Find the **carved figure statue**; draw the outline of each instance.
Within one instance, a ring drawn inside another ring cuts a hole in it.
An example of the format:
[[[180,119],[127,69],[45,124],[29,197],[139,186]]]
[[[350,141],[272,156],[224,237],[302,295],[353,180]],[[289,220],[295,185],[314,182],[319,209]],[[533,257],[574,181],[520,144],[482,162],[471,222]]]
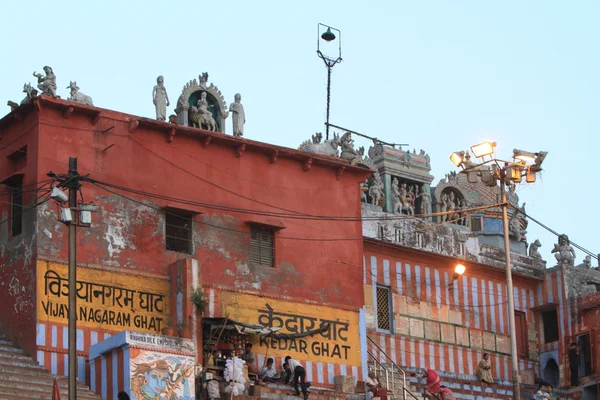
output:
[[[71,90],[70,91],[70,97],[67,98],[67,100],[75,102],[78,102],[86,105],[93,106],[93,101],[91,97],[80,92],[79,93],[79,88],[77,85],[76,81],[70,81],[70,85],[66,88]]]
[[[170,104],[167,92],[164,86],[164,80],[163,76],[157,76],[157,83],[153,89],[153,103],[155,106],[156,115],[156,119],[160,121],[165,121],[167,108]]]
[[[306,141],[301,144],[298,149],[302,151],[318,154],[322,154],[332,156],[338,156],[338,148],[341,142],[339,136],[334,133],[333,139],[327,140],[323,143],[314,143],[315,137],[314,135],[311,143],[310,139]]]
[[[42,94],[50,95],[56,97],[57,86],[56,83],[56,77],[53,72],[52,68],[48,66],[44,66],[43,69],[46,75],[39,74],[34,71],[32,75],[38,78],[38,84],[37,86],[40,90]]]
[[[529,249],[529,256],[538,259],[542,259],[541,253],[537,250],[542,246],[538,238],[532,243],[530,244]]]
[[[509,226],[510,234],[513,235],[518,242],[526,241],[526,230],[522,227],[520,218],[518,213],[513,213],[509,222]]]
[[[351,137],[351,132],[346,132],[341,138],[341,144],[340,142],[341,149],[341,153],[340,158],[350,161],[351,165],[355,165],[360,162],[362,158],[354,148],[354,142]]]
[[[366,180],[360,183],[360,194],[361,202],[366,203],[368,202],[367,195],[367,194],[369,190],[368,183],[368,179],[366,179]]]
[[[197,102],[197,106],[191,107],[190,118],[193,127],[200,128],[212,131],[216,131],[217,129],[216,122],[212,114],[208,109],[210,107],[206,99],[206,92],[201,92],[200,98]]]
[[[466,210],[468,209],[467,201],[465,199],[461,199],[463,200],[460,200],[460,206],[458,207],[460,211],[459,214],[461,219],[458,221],[459,225],[468,226],[469,226],[469,222],[468,213]]]
[[[508,186],[507,201],[512,205],[516,207],[518,207],[519,199],[519,197],[516,192],[516,184],[512,184]]]
[[[312,142],[313,144],[317,144],[321,143],[322,137],[322,133],[317,131],[315,135],[312,135]],[[335,134],[334,135],[335,137]]]
[[[392,212],[395,214],[402,214],[403,204],[401,200],[401,194],[399,186],[399,182],[397,178],[395,176],[392,181]]]
[[[446,221],[450,222],[451,221],[456,223],[460,222],[458,220],[460,216],[459,213],[456,212],[457,206],[456,200],[454,192],[450,192],[448,196],[446,198],[446,211],[450,213],[446,216]]]
[[[414,215],[414,208],[410,202],[409,201],[409,192],[407,188],[407,184],[405,183],[404,182],[401,186],[400,190],[400,194],[399,198],[402,205],[402,212],[408,215]]]
[[[201,87],[206,88],[209,76],[207,72],[203,72],[199,77],[199,84]]]
[[[369,187],[369,195],[371,198],[371,204],[382,207],[385,202],[384,187],[380,174],[376,170],[373,174],[373,178]]]
[[[580,264],[576,267],[580,268],[585,269],[590,269],[592,268],[591,257],[590,255],[586,255],[582,264]]]
[[[37,96],[38,92],[38,91],[31,86],[31,84],[26,83],[28,84],[24,84],[23,91],[25,94],[26,92],[26,96],[19,104],[15,102],[9,101],[7,103],[8,106],[11,107],[11,111],[13,111],[21,105],[25,104],[31,101],[31,99]]]
[[[243,136],[244,125],[246,121],[245,116],[244,108],[241,102],[241,96],[239,93],[234,96],[234,103],[230,104],[229,111],[233,113],[232,119],[233,123],[233,136],[239,137]]]
[[[425,189],[425,188],[424,184],[420,189],[419,193],[417,194],[416,198],[421,198],[420,209],[420,213],[423,214],[427,214],[429,211],[429,207],[431,203],[431,198],[429,194]]]
[[[559,265],[563,265],[562,264],[574,266],[574,261],[576,256],[574,250],[570,244],[569,237],[565,234],[563,234],[558,237],[558,244],[555,244],[552,253],[556,253],[555,257]]]

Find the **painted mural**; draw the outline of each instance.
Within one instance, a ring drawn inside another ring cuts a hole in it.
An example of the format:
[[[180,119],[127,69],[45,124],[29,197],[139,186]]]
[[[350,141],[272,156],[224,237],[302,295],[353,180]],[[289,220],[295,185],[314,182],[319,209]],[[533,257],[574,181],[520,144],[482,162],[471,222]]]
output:
[[[174,355],[136,349],[137,355],[133,354],[130,363],[130,392],[132,400],[195,400],[194,379],[194,358],[189,356]]]
[[[129,330],[158,333],[166,326],[165,315],[169,315],[170,286],[168,280],[146,277],[142,278],[110,271],[81,267],[77,267],[77,312],[78,326],[106,329]],[[68,323],[68,266],[64,264],[37,261],[37,314],[39,322],[49,322]]]
[[[291,302],[231,292],[223,292],[222,297],[224,314],[237,321],[250,324],[258,324],[268,327],[281,328],[276,334],[296,335],[316,330],[326,324],[330,326],[328,330],[312,335],[301,337],[258,336],[253,338],[254,350],[257,354],[279,357],[291,356],[299,360],[345,364],[351,366],[360,366],[359,320],[358,313],[330,307]]]

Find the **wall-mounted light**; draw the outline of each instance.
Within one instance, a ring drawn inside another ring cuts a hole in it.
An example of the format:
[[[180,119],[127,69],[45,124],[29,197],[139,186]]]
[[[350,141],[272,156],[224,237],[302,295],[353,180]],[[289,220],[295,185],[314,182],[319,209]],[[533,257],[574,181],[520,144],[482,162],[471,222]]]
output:
[[[462,264],[457,264],[454,271],[453,275],[452,280],[455,281],[461,276],[463,275],[466,270],[466,267]]]

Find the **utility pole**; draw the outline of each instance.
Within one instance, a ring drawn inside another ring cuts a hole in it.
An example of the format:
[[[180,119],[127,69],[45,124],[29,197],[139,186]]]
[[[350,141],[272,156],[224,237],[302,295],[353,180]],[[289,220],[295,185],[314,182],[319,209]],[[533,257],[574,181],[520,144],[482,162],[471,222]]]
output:
[[[511,357],[512,372],[513,394],[513,399],[520,400],[520,388],[518,362],[518,355],[516,335],[514,296],[511,265],[508,218],[507,211],[508,204],[505,187],[506,173],[506,168],[502,168],[501,171],[500,181],[503,224],[505,255],[506,283],[507,289],[508,312],[509,322]]]
[[[69,157],[68,183],[69,195],[69,208],[73,217],[68,226],[68,326],[68,388],[69,400],[77,400],[77,357],[76,350],[77,344],[76,340],[77,320],[77,308],[76,283],[77,275],[76,270],[77,266],[76,257],[77,195],[78,190],[81,186],[77,169],[77,158]]]

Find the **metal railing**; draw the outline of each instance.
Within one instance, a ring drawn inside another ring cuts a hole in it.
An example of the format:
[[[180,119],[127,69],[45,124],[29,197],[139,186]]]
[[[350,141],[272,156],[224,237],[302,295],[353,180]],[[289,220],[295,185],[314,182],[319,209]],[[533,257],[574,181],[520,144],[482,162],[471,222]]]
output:
[[[392,389],[395,389],[394,370],[398,371],[402,375],[403,391],[403,400],[407,400],[406,399],[407,392],[412,398],[419,400],[416,396],[408,390],[406,388],[406,375],[405,371],[392,360],[381,348],[371,337],[367,336],[368,343],[377,348],[379,354],[383,356],[388,364],[391,365]],[[368,355],[374,360],[376,364],[385,370],[386,381],[387,381],[389,389],[388,368],[382,363],[379,360],[371,351],[368,351]]]

